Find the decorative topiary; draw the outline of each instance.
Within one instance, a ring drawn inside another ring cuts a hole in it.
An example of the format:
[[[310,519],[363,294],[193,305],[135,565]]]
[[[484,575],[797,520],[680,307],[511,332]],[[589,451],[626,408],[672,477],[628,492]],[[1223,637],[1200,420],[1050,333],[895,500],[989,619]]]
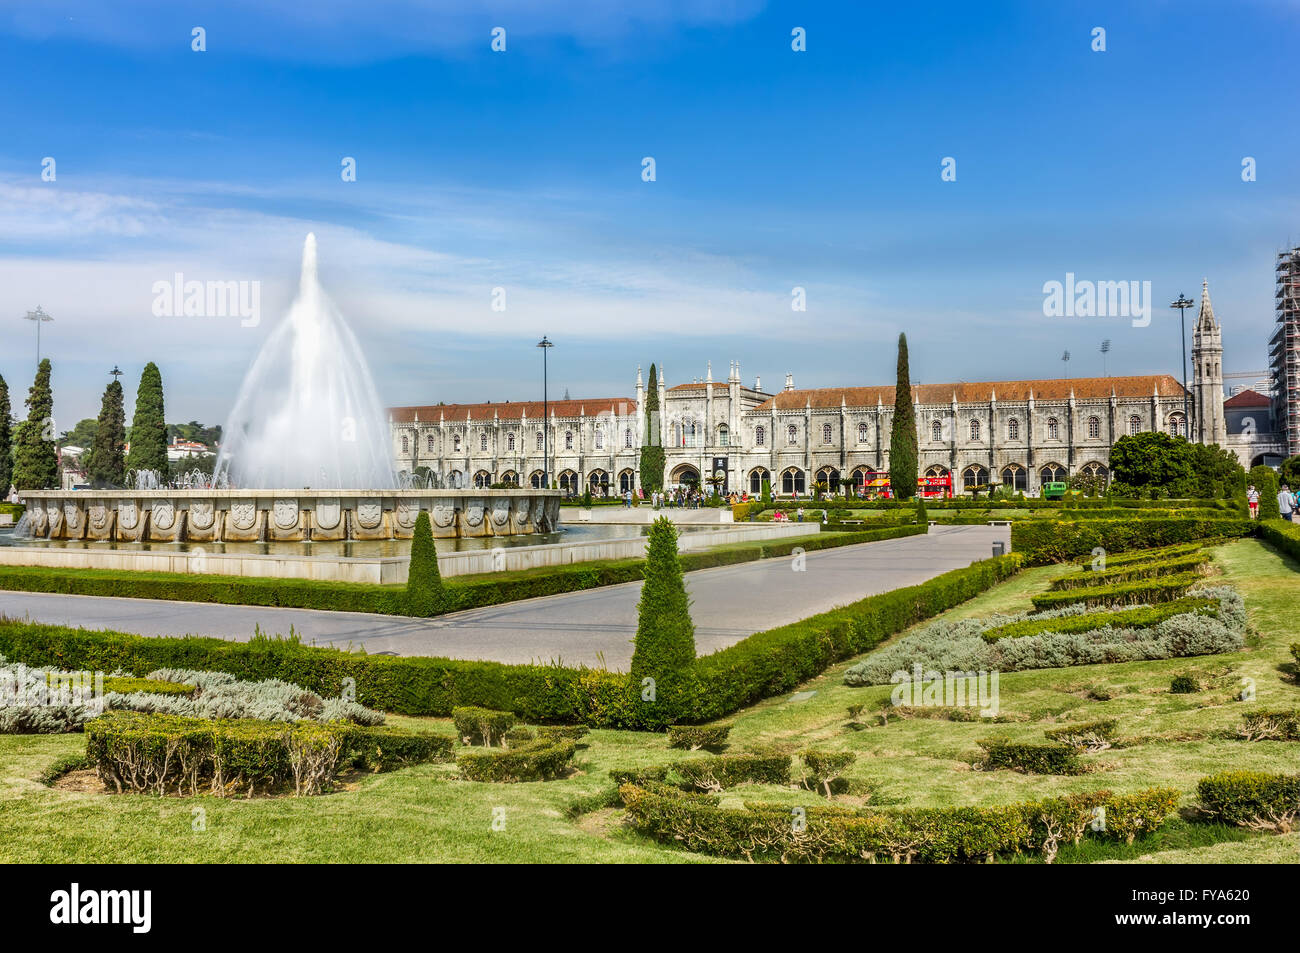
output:
[[[820,789],[828,799],[837,791],[847,786],[842,775],[855,762],[856,756],[852,751],[841,752],[807,749],[799,753],[807,771],[802,783],[811,789]]]
[[[513,713],[500,711],[474,706],[454,707],[451,714],[458,734],[464,745],[493,747],[502,745],[508,733],[518,721]]]
[[[693,625],[677,549],[677,532],[672,522],[661,516],[651,525],[644,572],[645,578],[638,605],[638,623],[630,669],[633,689],[639,692],[643,702],[653,706],[647,717],[651,723],[665,724],[674,720],[684,671],[693,663],[696,654]]]
[[[438,567],[437,556],[428,511],[421,510],[416,521],[412,542],[407,587],[408,612],[414,616],[427,617],[439,614],[445,607],[445,592]]]
[[[691,750],[718,750],[725,747],[727,737],[731,729],[729,724],[694,726],[684,725],[670,726],[668,730],[669,747]]]

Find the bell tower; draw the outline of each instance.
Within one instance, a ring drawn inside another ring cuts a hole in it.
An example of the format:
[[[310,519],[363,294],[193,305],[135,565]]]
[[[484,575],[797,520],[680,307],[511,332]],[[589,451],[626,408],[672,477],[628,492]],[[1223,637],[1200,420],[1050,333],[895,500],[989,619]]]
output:
[[[1192,350],[1194,410],[1194,429],[1189,432],[1192,439],[1204,444],[1225,444],[1227,435],[1225,418],[1222,367],[1222,333],[1213,311],[1208,291],[1208,281],[1203,281],[1199,316],[1194,330]]]

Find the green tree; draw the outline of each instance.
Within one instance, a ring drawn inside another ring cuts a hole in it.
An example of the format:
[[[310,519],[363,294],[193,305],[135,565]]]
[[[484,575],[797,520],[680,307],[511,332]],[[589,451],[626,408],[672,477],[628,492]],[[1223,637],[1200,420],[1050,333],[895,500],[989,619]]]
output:
[[[0,498],[7,494],[11,484],[12,470],[13,437],[10,399],[7,384],[2,376],[0,376]]]
[[[445,592],[438,566],[437,555],[428,512],[422,509],[417,518],[413,533],[407,586],[406,590],[409,610],[413,616],[427,617],[439,614],[445,608]]]
[[[630,669],[632,687],[649,706],[644,720],[651,725],[664,725],[674,722],[681,712],[684,674],[696,657],[694,630],[678,554],[677,532],[673,523],[664,516],[651,524],[647,546],[644,581],[638,605],[638,623]],[[653,692],[647,697],[650,685],[646,679],[653,679]]]
[[[1300,454],[1288,458],[1281,463],[1280,474],[1280,481],[1290,487],[1293,492],[1300,492]]]
[[[93,447],[98,423],[96,418],[84,418],[75,425],[71,430],[63,432],[60,437],[60,442],[63,447],[73,446],[87,449]]]
[[[154,362],[150,362],[144,367],[139,384],[130,435],[130,449],[126,462],[127,468],[135,471],[152,470],[165,475],[168,470],[167,445],[167,426],[165,422],[163,388],[160,371]]]
[[[1190,485],[1176,495],[1194,498],[1210,498],[1221,499],[1239,497],[1245,492],[1245,471],[1236,455],[1216,444],[1188,444],[1189,464],[1192,472]]]
[[[897,377],[890,444],[889,474],[892,494],[898,500],[912,499],[916,495],[918,475],[918,441],[915,414],[910,385],[910,370],[906,334],[900,333],[898,342]]]
[[[1275,519],[1280,518],[1280,509],[1278,505],[1277,497],[1279,486],[1277,475],[1272,468],[1264,465],[1254,466],[1249,472],[1247,482],[1253,484],[1259,492],[1259,519]]]
[[[665,453],[660,429],[658,387],[656,366],[652,363],[649,373],[649,383],[645,404],[645,441],[641,447],[639,468],[641,488],[646,493],[661,491],[663,486],[663,475],[665,460]]]
[[[25,403],[28,411],[26,419],[16,428],[15,440],[13,482],[20,489],[56,489],[59,484],[59,474],[53,415],[53,399],[50,381],[52,370],[50,359],[40,361],[35,379]]]
[[[1114,489],[1119,496],[1156,497],[1176,495],[1192,485],[1192,470],[1190,446],[1186,440],[1161,432],[1145,432],[1133,435],[1124,435],[1117,439],[1110,453]]]
[[[125,481],[125,444],[126,440],[123,389],[119,381],[115,379],[105,387],[101,409],[95,428],[93,443],[83,463],[91,484],[95,486],[121,487]]]

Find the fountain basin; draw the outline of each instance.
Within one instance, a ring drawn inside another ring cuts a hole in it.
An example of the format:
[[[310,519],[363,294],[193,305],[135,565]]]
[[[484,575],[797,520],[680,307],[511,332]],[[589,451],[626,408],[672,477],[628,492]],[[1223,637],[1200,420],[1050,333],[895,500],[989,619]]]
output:
[[[560,490],[267,490],[161,489],[157,490],[44,490],[22,491],[29,531],[34,538],[79,539],[130,542],[254,542],[320,540],[375,540],[411,538],[419,511],[428,510],[435,538],[507,536],[558,531]]]

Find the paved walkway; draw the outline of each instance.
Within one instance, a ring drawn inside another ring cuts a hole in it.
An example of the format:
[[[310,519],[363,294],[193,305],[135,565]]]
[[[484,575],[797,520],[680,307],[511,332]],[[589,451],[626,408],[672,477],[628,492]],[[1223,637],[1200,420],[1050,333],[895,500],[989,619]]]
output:
[[[44,622],[156,635],[196,634],[247,640],[258,624],[264,632],[287,634],[291,626],[308,644],[363,647],[369,652],[520,662],[558,660],[625,670],[630,660],[641,582],[637,582],[460,612],[428,620],[356,613],[0,591],[0,615]],[[927,535],[850,546],[806,554],[801,572],[790,557],[688,573],[686,577],[696,629],[697,650],[702,656],[732,644],[757,631],[785,624],[870,595],[913,584],[989,556],[994,540],[1010,541],[1007,527],[933,527]]]

